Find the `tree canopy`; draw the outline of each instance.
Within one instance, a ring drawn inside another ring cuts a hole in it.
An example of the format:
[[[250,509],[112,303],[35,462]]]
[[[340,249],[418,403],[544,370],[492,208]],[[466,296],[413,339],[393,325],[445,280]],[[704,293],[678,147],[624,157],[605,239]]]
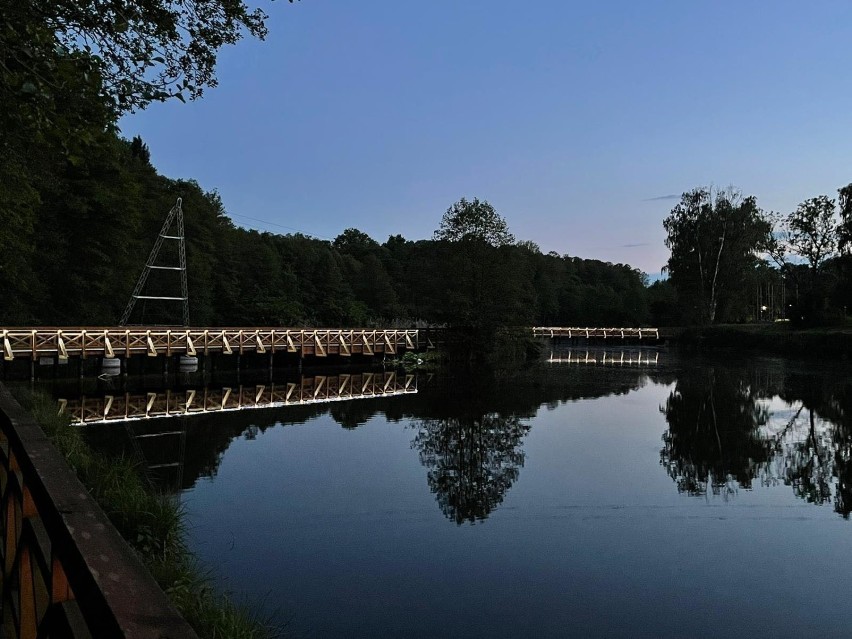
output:
[[[235,227],[218,195],[191,181],[173,180],[158,174],[142,139],[124,140],[113,132],[99,132],[85,157],[75,164],[38,153],[29,159],[30,171],[21,174],[18,193],[29,193],[26,207],[9,204],[0,231],[1,324],[114,324],[120,316],[164,218],[178,196],[182,197],[185,218],[191,318],[199,325],[351,326],[434,323],[473,327],[547,324],[641,324],[649,321],[642,274],[628,266],[552,254],[534,253],[524,246],[477,243],[478,254],[470,243],[433,240],[410,241],[397,234],[380,243],[358,229],[346,229],[332,242],[297,233],[280,235]],[[149,302],[132,322],[179,323],[176,309]],[[148,286],[163,286],[159,293],[177,290],[165,271],[161,282],[152,274]],[[12,190],[0,189],[0,205],[11,197]]]
[[[475,198],[471,202],[462,197],[459,201],[453,204],[445,213],[434,235],[435,239],[454,242],[463,241],[476,241],[485,243],[496,247],[514,243],[514,237],[509,231],[505,219],[500,216],[489,202]]]
[[[697,188],[683,195],[680,203],[673,208],[663,224],[667,234],[666,245],[671,251],[667,266],[670,276],[688,316],[692,316],[693,321],[714,323],[720,315],[726,317],[736,313],[736,293],[741,290],[740,283],[749,275],[759,260],[758,254],[769,246],[771,225],[753,197],[742,198],[734,189],[713,193],[708,188]]]
[[[836,202],[825,195],[821,195],[804,201],[788,217],[786,222],[788,231],[787,240],[791,250],[805,259],[814,271],[818,270],[828,258],[835,253],[838,243],[837,226],[835,216]]]
[[[247,33],[260,39],[266,36],[266,14],[258,8],[252,9],[241,0],[156,0],[149,2],[132,2],[128,0],[32,0],[25,2],[3,0],[0,4],[0,20],[4,26],[0,31],[0,88],[4,97],[39,98],[44,117],[60,114],[54,100],[75,74],[87,81],[89,76],[98,81],[106,103],[116,115],[173,97],[181,99],[200,97],[205,88],[216,86],[215,66],[217,55],[222,46],[235,43]],[[77,72],[68,73],[67,65]]]

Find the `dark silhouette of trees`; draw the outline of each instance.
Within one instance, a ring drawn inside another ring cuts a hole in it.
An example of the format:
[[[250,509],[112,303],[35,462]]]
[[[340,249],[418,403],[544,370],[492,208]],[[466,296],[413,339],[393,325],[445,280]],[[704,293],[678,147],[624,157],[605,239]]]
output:
[[[464,242],[483,243],[496,247],[503,246],[514,243],[514,237],[509,231],[505,219],[500,216],[489,202],[475,198],[471,202],[463,197],[446,211],[440,223],[439,229],[435,231],[434,239],[452,242]]]
[[[173,97],[183,100],[200,97],[204,88],[216,86],[215,65],[220,47],[235,43],[246,34],[263,39],[266,35],[265,14],[259,9],[250,9],[242,0],[131,2],[127,0],[33,0],[26,2],[3,2],[0,6],[0,22],[4,25],[2,48],[3,63],[0,67],[0,97],[27,100],[39,116],[54,123],[63,118],[64,105],[58,100],[76,77],[95,79],[100,85],[105,104],[116,115]]]
[[[769,247],[771,225],[753,197],[743,198],[732,189],[714,194],[707,188],[698,188],[683,195],[680,203],[674,207],[663,223],[667,234],[666,245],[671,251],[667,267],[687,319],[699,323],[713,323],[735,315],[739,296],[750,290],[742,285],[758,264],[757,254]]]
[[[299,234],[281,235],[238,228],[232,223],[217,192],[206,192],[195,182],[163,178],[150,163],[150,152],[140,137],[128,142],[109,132],[101,132],[87,155],[75,164],[60,160],[31,174],[23,172],[15,188],[0,189],[0,203],[11,208],[7,221],[0,230],[0,295],[0,324],[112,324],[118,319],[165,216],[178,196],[184,199],[191,316],[196,324],[349,326],[430,322],[492,331],[500,327],[539,324],[585,324],[634,325],[649,321],[643,274],[627,266],[533,251],[524,245],[506,244],[498,247],[473,238],[462,241],[424,240],[415,242],[393,235],[382,245],[357,229],[346,229],[333,243]],[[159,312],[150,303],[146,308],[146,320],[170,324],[167,309]]]
[[[788,231],[788,240],[789,247],[793,252],[806,260],[810,266],[814,277],[827,260],[834,255],[838,245],[838,227],[835,216],[836,202],[826,196],[822,195],[804,201],[787,217],[786,224]]]

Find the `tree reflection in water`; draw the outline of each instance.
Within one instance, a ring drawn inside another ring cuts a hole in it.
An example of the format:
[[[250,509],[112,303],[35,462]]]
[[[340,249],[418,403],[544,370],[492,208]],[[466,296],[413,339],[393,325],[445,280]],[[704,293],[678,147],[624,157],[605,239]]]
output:
[[[414,423],[418,431],[412,445],[419,450],[421,463],[428,469],[428,484],[445,516],[460,525],[465,522],[474,523],[485,519],[502,501],[507,491],[517,479],[525,460],[521,444],[530,427],[515,416],[503,417],[497,414],[488,414],[475,418],[424,419]]]
[[[682,492],[695,495],[717,494],[730,495],[739,487],[749,489],[756,480],[765,485],[783,484],[791,487],[797,497],[815,504],[833,503],[835,511],[847,519],[852,511],[852,385],[848,378],[833,371],[817,374],[788,370],[780,362],[771,367],[700,367],[682,372],[661,411],[665,414],[668,425],[660,455],[661,463]]]
[[[700,495],[710,490],[714,494],[729,494],[738,486],[750,488],[759,466],[768,459],[769,451],[756,428],[767,421],[767,410],[759,404],[753,388],[729,370],[720,370],[710,367],[682,372],[662,409],[670,426],[663,436],[664,447],[661,452],[661,463],[677,484],[680,491]]]
[[[834,376],[819,376],[791,373],[786,376],[782,397],[790,403],[798,403],[800,416],[795,416],[776,438],[777,472],[800,498],[815,504],[833,503],[835,511],[847,519],[852,511],[852,398],[852,383],[847,379]]]

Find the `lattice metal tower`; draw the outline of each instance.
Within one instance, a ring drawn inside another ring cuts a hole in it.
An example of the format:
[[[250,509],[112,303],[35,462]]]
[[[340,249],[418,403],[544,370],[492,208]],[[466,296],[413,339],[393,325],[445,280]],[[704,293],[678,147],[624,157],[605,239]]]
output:
[[[189,305],[186,264],[184,221],[182,206],[182,199],[178,198],[175,204],[168,214],[148,258],[120,321],[120,326],[126,326],[137,300],[155,300],[182,301],[182,309],[183,325],[189,327]],[[181,296],[143,295],[143,291],[149,275],[152,270],[163,270],[180,271]],[[156,264],[158,254],[165,240],[178,241],[179,266]],[[176,235],[169,234],[171,226],[176,223]]]

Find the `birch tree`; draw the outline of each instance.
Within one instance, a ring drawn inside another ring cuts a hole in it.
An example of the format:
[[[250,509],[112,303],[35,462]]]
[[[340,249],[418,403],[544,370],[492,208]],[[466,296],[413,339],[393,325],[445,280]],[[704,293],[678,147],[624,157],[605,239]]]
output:
[[[714,193],[708,188],[697,188],[682,195],[681,201],[663,222],[667,234],[666,245],[671,251],[667,267],[681,304],[686,306],[685,312],[701,323],[717,322],[720,307],[743,291],[743,282],[759,261],[758,254],[769,246],[771,239],[771,226],[752,195],[744,198],[732,188]]]
[[[840,223],[838,226],[838,248],[842,254],[852,254],[852,182],[838,190],[839,195],[840,213]]]

